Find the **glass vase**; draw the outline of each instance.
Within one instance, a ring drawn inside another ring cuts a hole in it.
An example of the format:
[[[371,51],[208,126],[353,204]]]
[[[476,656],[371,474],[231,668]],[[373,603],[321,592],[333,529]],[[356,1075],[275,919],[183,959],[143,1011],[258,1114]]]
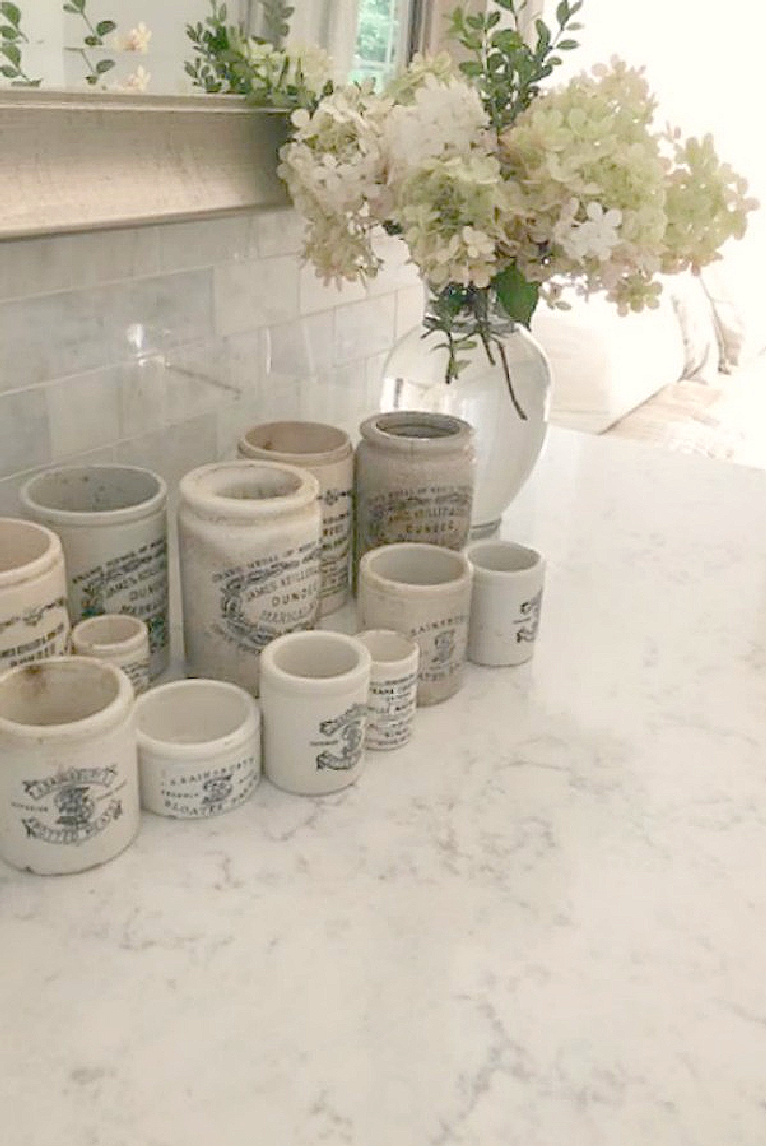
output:
[[[453,415],[465,420],[475,429],[476,468],[471,537],[490,536],[498,528],[502,514],[521,490],[540,454],[544,442],[550,409],[551,372],[545,353],[526,328],[507,319],[495,305],[490,318],[492,363],[479,338],[473,348],[461,350],[460,357],[465,363],[456,380],[446,383],[448,356],[443,333],[426,333],[420,323],[397,342],[384,363],[380,410],[423,411]],[[470,320],[460,314],[454,327],[459,333]]]

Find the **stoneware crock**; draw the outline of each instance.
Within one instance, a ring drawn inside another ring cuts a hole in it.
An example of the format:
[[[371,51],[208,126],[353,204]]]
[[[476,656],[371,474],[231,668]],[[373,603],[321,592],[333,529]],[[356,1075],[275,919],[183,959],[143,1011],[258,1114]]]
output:
[[[88,656],[116,665],[126,673],[137,696],[146,691],[149,685],[150,650],[148,628],[141,619],[126,614],[116,615],[109,614],[82,620],[74,628],[72,634],[72,648],[75,655]]]
[[[145,621],[149,630],[152,677],[167,668],[169,653],[166,496],[165,482],[153,472],[135,466],[105,465],[59,467],[34,476],[21,490],[20,497],[29,515],[55,531],[61,537],[67,573],[70,616],[73,624],[85,617],[103,614],[128,613]]]
[[[62,657],[10,669],[0,676],[0,854],[9,864],[41,874],[61,874],[79,872],[112,859],[133,841],[139,826],[138,779],[133,690],[127,676],[117,667],[90,658]]]
[[[397,542],[423,542],[458,550],[467,542],[471,525],[474,467],[473,430],[467,422],[449,415],[413,411],[377,414],[360,425],[361,440],[357,448],[355,462],[356,514],[356,553],[358,558],[372,548]]]
[[[260,766],[259,711],[251,695],[236,685],[212,680],[181,680],[158,686],[142,697],[136,707],[141,805],[152,813],[179,818],[205,818],[232,810],[248,799],[258,783]]]
[[[421,706],[443,701],[459,689],[465,659],[471,594],[472,570],[464,554],[422,543],[399,543],[377,549],[365,555],[360,563],[358,613],[361,628],[383,628],[394,629],[414,639],[419,647],[417,702]]]
[[[351,441],[346,432],[334,426],[308,421],[281,421],[258,425],[246,431],[238,443],[238,454],[242,457],[284,462],[309,470],[319,482],[323,531],[322,542],[320,615],[326,615],[340,608],[349,597],[352,524],[353,453]]]
[[[51,656],[67,653],[70,634],[64,559],[61,543],[57,535],[42,525],[16,518],[0,518],[0,670]]]
[[[345,787],[357,780],[363,768],[365,731],[371,658],[366,646],[355,637],[327,631],[288,634],[271,643],[262,654],[261,706],[263,726],[263,754],[265,774],[274,784],[292,793],[314,795],[329,793]]]
[[[407,743],[412,734],[416,707],[419,649],[415,641],[393,630],[365,630],[357,635],[371,654],[371,667],[365,748],[372,750],[389,750],[398,748]]]
[[[497,540],[473,542],[465,551],[474,571],[468,649],[469,660],[482,665],[493,666],[518,665],[532,658],[538,629],[546,563],[537,551],[512,542]]]
[[[270,641],[284,633],[313,627],[319,611],[321,521],[318,482],[308,471],[281,463],[244,460],[205,465],[185,475],[179,486],[179,548],[186,662],[190,675],[230,681],[257,695],[260,653]]]

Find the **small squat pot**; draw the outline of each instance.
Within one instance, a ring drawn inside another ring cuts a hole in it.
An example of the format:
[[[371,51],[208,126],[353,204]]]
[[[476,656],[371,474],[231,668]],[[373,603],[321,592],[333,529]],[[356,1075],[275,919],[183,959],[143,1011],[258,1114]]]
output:
[[[83,620],[74,627],[72,634],[73,651],[76,655],[87,656],[116,665],[124,671],[131,682],[136,696],[146,691],[149,685],[150,657],[148,626],[140,619],[126,614],[112,615],[107,614]]]
[[[61,543],[57,535],[47,528],[37,523],[15,518],[0,518],[0,670],[44,658],[65,654],[68,650],[70,633],[64,560]]]
[[[365,555],[360,564],[358,610],[361,628],[392,628],[415,639],[420,651],[418,674],[417,703],[422,706],[446,700],[456,692],[460,686],[466,651],[471,594],[472,571],[466,557],[461,553],[421,543],[401,543],[380,548]]]
[[[79,872],[112,859],[133,841],[139,826],[138,774],[132,686],[120,668],[88,658],[62,657],[10,669],[0,676],[0,855],[13,866],[41,874],[61,874]]]
[[[532,658],[537,637],[545,573],[545,562],[537,551],[515,543],[499,540],[477,541],[468,547],[466,553],[474,571],[468,649],[469,661],[488,666],[506,666],[522,664]]]
[[[103,465],[57,467],[34,476],[21,488],[20,497],[30,517],[54,530],[61,538],[66,564],[70,616],[73,624],[84,618],[104,614],[127,613],[145,620],[150,636],[152,677],[166,669],[169,659],[166,494],[165,482],[153,472],[135,466]]]
[[[281,463],[243,460],[205,465],[185,475],[179,486],[179,547],[186,663],[191,676],[230,681],[258,695],[260,654],[272,639],[285,633],[313,627],[318,616],[320,593],[320,552],[321,524],[317,481],[308,471]]]
[[[418,645],[411,639],[393,630],[366,630],[357,635],[371,654],[371,668],[365,748],[372,750],[393,750],[407,743],[412,735],[416,706],[419,652]]]
[[[355,637],[326,631],[288,634],[272,642],[262,654],[261,679],[264,767],[267,777],[279,787],[295,794],[316,795],[337,791],[356,781],[362,771],[371,658],[366,646]]]
[[[337,610],[348,600],[350,588],[350,565],[352,526],[353,452],[349,434],[331,425],[307,421],[281,421],[262,424],[249,429],[238,442],[238,454],[242,457],[282,462],[307,469],[318,480],[322,515],[322,539],[320,615],[324,616]]]
[[[245,802],[252,794],[258,782],[260,769],[259,714],[256,704],[246,691],[232,684],[209,680],[181,680],[158,686],[140,698],[136,706],[141,804],[147,810],[167,817],[198,819],[228,812]]]
[[[468,539],[471,523],[474,476],[474,431],[468,423],[454,416],[414,411],[377,414],[360,425],[361,440],[356,450],[356,555],[359,560],[369,549],[400,542],[422,542],[456,550],[461,549]]]

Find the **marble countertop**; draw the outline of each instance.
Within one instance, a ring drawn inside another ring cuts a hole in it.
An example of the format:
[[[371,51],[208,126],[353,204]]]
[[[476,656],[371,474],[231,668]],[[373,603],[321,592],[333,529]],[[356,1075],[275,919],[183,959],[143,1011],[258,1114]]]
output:
[[[535,661],[515,670],[467,668],[464,687],[452,701],[418,712],[414,741],[394,754],[368,754],[366,771],[355,788],[321,799],[290,797],[263,781],[249,805],[208,823],[178,822],[145,815],[137,844],[107,866],[74,877],[38,878],[0,866],[1,967],[0,1138],[4,1143],[165,1144],[645,1144],[754,1143],[764,1141],[764,475],[753,470],[554,429],[537,470],[504,522],[504,534],[542,549],[549,568]]]

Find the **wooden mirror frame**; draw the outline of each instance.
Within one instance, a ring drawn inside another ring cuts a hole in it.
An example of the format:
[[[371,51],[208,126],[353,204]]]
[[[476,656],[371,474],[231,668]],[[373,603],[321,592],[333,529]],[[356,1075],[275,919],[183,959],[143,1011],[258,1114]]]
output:
[[[0,240],[212,216],[258,207],[288,206],[287,192],[276,172],[279,148],[288,137],[288,114],[250,107],[243,98],[232,96],[163,97],[18,89],[0,92]]]
[[[241,97],[204,94],[180,97],[8,88],[0,92],[0,240],[209,217],[258,208],[289,207],[287,190],[277,175],[278,151],[289,135],[288,113],[252,107]],[[458,0],[412,0],[407,52],[439,50],[446,16]],[[467,0],[469,7],[479,10],[485,0]]]

